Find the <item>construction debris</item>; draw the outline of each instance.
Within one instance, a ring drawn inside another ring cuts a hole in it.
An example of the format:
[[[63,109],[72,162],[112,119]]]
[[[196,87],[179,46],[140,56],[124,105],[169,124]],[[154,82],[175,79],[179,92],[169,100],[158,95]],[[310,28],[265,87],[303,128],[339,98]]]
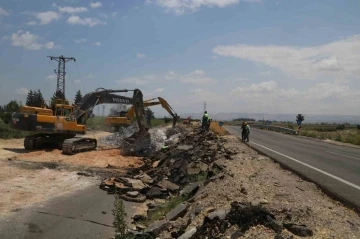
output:
[[[143,158],[144,165],[131,171],[126,178],[122,177],[116,177],[103,181],[100,187],[110,193],[118,193],[123,200],[145,202],[148,208],[146,215],[138,215],[133,218],[136,231],[132,233],[143,238],[178,238],[182,239],[213,238],[272,238],[277,239],[284,238],[307,237],[322,233],[318,231],[318,225],[324,225],[334,219],[326,220],[322,224],[318,224],[319,218],[314,216],[311,222],[307,221],[312,217],[312,210],[303,203],[312,203],[304,200],[294,203],[293,196],[288,196],[294,187],[287,188],[286,192],[281,191],[285,185],[289,185],[292,180],[282,180],[289,176],[279,175],[280,170],[275,168],[269,159],[259,155],[247,148],[234,137],[220,137],[210,132],[198,133],[192,131],[184,133],[175,132],[169,138],[176,136],[169,144],[167,140],[162,141],[166,147],[160,146],[158,150]],[[357,232],[354,225],[351,230],[348,228],[338,235],[344,235],[345,231],[352,236]],[[304,189],[301,193],[308,194],[310,186],[301,181]],[[272,181],[269,177],[275,176],[280,178],[281,185]],[[293,195],[299,195],[298,189]],[[323,212],[328,207],[324,205]],[[265,163],[268,168],[263,169]],[[273,190],[280,190],[276,194]],[[272,173],[277,169],[277,174]]]

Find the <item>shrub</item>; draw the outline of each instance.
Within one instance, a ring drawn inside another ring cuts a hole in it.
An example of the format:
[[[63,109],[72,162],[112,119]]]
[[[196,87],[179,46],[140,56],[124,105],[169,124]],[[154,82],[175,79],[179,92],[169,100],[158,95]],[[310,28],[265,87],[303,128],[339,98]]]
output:
[[[345,125],[338,125],[336,128],[336,130],[345,130]]]

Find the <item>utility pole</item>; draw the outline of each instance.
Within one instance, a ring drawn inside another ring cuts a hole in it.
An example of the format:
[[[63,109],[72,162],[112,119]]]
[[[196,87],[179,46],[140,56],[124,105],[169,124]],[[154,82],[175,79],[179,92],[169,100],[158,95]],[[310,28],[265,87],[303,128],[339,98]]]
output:
[[[206,102],[204,102],[204,113],[206,110]]]
[[[61,92],[63,96],[63,101],[65,98],[65,73],[66,75],[65,68],[66,62],[71,61],[71,60],[75,61],[77,60],[73,57],[65,57],[62,55],[58,57],[51,56],[47,56],[52,60],[54,60],[58,62],[58,68],[57,72],[55,69],[54,71],[57,75],[57,84],[56,93],[59,92]]]

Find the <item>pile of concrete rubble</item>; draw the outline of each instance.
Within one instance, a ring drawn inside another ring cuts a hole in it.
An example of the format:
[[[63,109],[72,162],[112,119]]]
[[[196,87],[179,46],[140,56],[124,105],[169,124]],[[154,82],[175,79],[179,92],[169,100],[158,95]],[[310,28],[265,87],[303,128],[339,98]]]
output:
[[[109,193],[116,193],[123,199],[127,201],[147,203],[148,209],[146,215],[135,215],[133,219],[135,227],[130,231],[139,238],[177,238],[181,239],[208,238],[239,238],[251,227],[261,225],[275,232],[275,238],[294,238],[291,234],[285,234],[289,231],[298,236],[311,236],[313,232],[304,225],[297,225],[283,219],[278,219],[263,207],[261,201],[255,204],[246,202],[232,202],[227,209],[205,208],[195,203],[204,196],[203,192],[207,184],[232,176],[220,162],[222,160],[231,160],[235,159],[240,150],[231,143],[224,137],[219,137],[211,132],[198,133],[193,131],[189,132],[177,129],[171,129],[172,132],[166,132],[166,138],[164,142],[166,146],[144,158],[144,166],[128,173],[128,177],[115,177],[104,180],[99,187]],[[170,210],[166,211],[165,215],[155,222],[148,219],[153,219],[152,215],[163,208],[174,199],[178,199],[177,205]],[[194,223],[200,218],[200,223]],[[283,231],[284,227],[288,230]]]

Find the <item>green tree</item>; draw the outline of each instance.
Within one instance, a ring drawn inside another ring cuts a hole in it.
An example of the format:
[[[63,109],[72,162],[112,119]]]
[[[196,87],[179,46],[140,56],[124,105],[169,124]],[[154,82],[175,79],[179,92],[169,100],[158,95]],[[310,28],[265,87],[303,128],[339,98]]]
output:
[[[68,100],[65,98],[64,94],[60,91],[56,91],[51,98],[51,105],[54,106],[55,106],[55,105],[57,102],[57,100],[64,99],[65,103],[64,101],[65,104],[69,104]]]
[[[26,101],[26,105],[29,106],[34,106],[34,92],[31,90],[30,90],[27,95]]]
[[[154,113],[150,108],[146,108],[145,111],[145,115],[148,127],[149,126],[151,126],[151,119],[155,119]]]
[[[80,90],[79,89],[76,93],[75,99],[74,100],[74,104],[78,104],[82,99],[82,95]]]
[[[38,90],[35,94],[34,105],[36,107],[42,107],[44,99],[40,90],[39,88]]]
[[[22,106],[21,102],[19,102],[12,100],[14,101],[11,101],[7,104],[2,107],[2,113],[0,113],[0,117],[6,124],[10,123],[11,119],[11,116],[13,112],[18,112],[20,107]]]

